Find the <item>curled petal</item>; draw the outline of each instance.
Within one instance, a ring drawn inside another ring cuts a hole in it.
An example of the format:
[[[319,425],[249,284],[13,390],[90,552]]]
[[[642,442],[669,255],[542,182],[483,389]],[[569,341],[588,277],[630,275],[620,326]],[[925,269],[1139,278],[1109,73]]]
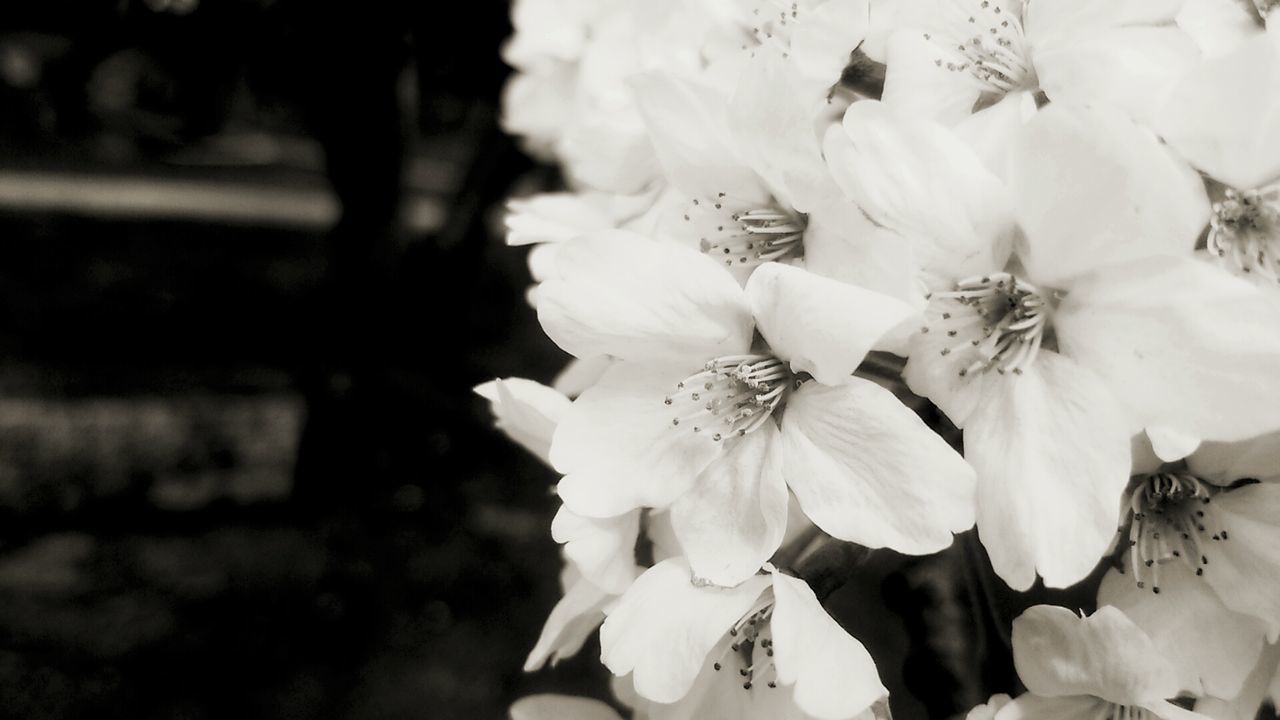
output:
[[[509,378],[490,381],[474,387],[474,392],[489,401],[498,427],[516,442],[548,464],[551,441],[557,424],[570,407],[571,401],[560,392],[536,382],[520,378]]]

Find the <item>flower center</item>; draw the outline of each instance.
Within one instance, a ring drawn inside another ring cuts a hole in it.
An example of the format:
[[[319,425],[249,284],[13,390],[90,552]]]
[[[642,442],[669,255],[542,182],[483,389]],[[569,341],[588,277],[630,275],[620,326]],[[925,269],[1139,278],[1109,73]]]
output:
[[[1001,374],[1008,372],[1019,374],[1035,360],[1049,328],[1049,303],[1040,290],[1008,273],[997,273],[961,280],[952,291],[931,294],[927,314],[933,323],[922,328],[921,332],[945,332],[956,344],[942,348],[940,356],[956,354],[962,363],[957,375],[961,377],[994,369]]]
[[[1206,246],[1225,263],[1241,273],[1253,275],[1271,282],[1280,282],[1280,183],[1265,188],[1245,191],[1227,189],[1223,200],[1214,204]]]
[[[734,436],[741,437],[761,427],[781,402],[790,388],[793,376],[786,364],[772,356],[755,354],[723,357],[709,361],[702,370],[677,384],[676,392],[664,398],[664,403],[677,411],[671,422],[673,427],[689,428],[695,433],[705,433],[715,442]]]
[[[1130,567],[1138,588],[1144,588],[1149,574],[1153,593],[1159,593],[1159,568],[1162,563],[1181,560],[1198,575],[1202,575],[1209,561],[1202,548],[1203,543],[1228,540],[1227,530],[1212,524],[1219,518],[1207,514],[1213,496],[1220,490],[1192,475],[1181,472],[1160,472],[1139,477],[1130,499],[1131,522],[1129,528]]]
[[[752,609],[728,631],[731,642],[713,665],[713,670],[719,672],[736,665],[739,676],[743,678],[742,689],[749,690],[763,679],[767,687],[776,688],[776,671],[773,661],[774,653],[770,621],[774,606],[772,591],[767,591]]]
[[[712,201],[694,199],[684,218],[698,233],[700,250],[728,266],[754,267],[769,261],[801,255],[803,251],[803,238],[807,223],[805,216],[771,203],[762,207],[743,206],[732,202],[722,192]]]
[[[1015,90],[1035,88],[1038,83],[1025,38],[1022,22],[1016,13],[1009,12],[990,0],[983,0],[977,3],[962,1],[956,9],[960,14],[959,22],[953,24],[956,56],[935,59],[935,65],[953,72],[965,73],[973,77],[986,93],[999,96]],[[934,40],[933,35],[925,33],[926,40]]]

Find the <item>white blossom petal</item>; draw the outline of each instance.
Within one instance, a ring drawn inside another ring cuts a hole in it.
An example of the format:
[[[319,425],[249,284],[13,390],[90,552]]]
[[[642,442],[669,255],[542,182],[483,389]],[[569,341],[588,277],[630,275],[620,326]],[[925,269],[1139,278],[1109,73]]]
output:
[[[1090,695],[1121,705],[1136,705],[1176,696],[1179,688],[1174,670],[1145,633],[1117,608],[1103,605],[1091,616],[1081,618],[1065,607],[1038,605],[1028,609],[1013,622],[1012,634],[1014,661],[1019,676],[1030,692],[1047,697]]]
[[[1214,592],[1180,560],[1163,564],[1160,570],[1160,594],[1138,587],[1131,576],[1112,570],[1104,578],[1098,593],[1098,604],[1118,607],[1151,638],[1157,651],[1168,660],[1178,675],[1181,690],[1196,696],[1210,694],[1219,697],[1235,697],[1257,661],[1264,643],[1265,628],[1260,621],[1225,608]]]
[[[632,674],[635,689],[641,696],[656,702],[669,703],[677,701],[689,691],[712,649],[738,620],[747,613],[770,582],[766,575],[758,575],[733,588],[693,585],[689,567],[683,559],[676,558],[658,563],[641,575],[610,611],[601,629],[601,661],[617,676]]]
[[[860,715],[888,693],[879,680],[873,659],[862,644],[852,637],[827,613],[804,581],[779,573],[773,573],[775,605],[772,617],[774,660],[779,685],[794,685],[795,703],[811,716],[823,720],[843,720]]]
[[[1273,432],[1265,435],[1235,443],[1210,442],[1202,444],[1198,450],[1188,458],[1188,467],[1192,473],[1222,485],[1228,485],[1237,480],[1252,479],[1267,481],[1280,480],[1280,432]]]
[[[1132,432],[1147,426],[1167,427],[1207,440],[1239,440],[1280,428],[1280,383],[1275,380],[1280,362],[1280,307],[1269,295],[1249,283],[1189,258],[1162,257],[1111,266],[1073,285],[1054,319],[1062,352],[1096,373],[1127,412]]]
[[[597,587],[584,578],[579,578],[574,582],[569,584],[563,597],[553,608],[546,621],[535,645],[527,657],[523,668],[525,672],[532,672],[542,668],[549,660],[553,666],[561,659],[573,656],[582,646],[604,619],[604,608],[614,597]]]
[[[538,297],[538,316],[545,331],[558,345],[577,357],[611,355],[625,360],[659,362],[693,361],[694,368],[713,357],[744,352],[749,346],[753,327],[746,301],[737,282],[713,261],[697,251],[669,243],[659,243],[627,231],[612,231],[589,236],[558,246],[555,275],[543,282]]]
[[[1269,642],[1276,642],[1280,635],[1280,544],[1280,483],[1254,483],[1223,492],[1213,499],[1211,520],[1228,532],[1228,539],[1202,542],[1202,551],[1209,561],[1204,567],[1204,579],[1228,608],[1259,618],[1266,624]]]
[[[998,711],[995,716],[995,720],[1095,720],[1111,709],[1103,700],[1085,695],[1075,695],[1056,697],[1045,697],[1028,693],[1013,700]]]
[[[835,182],[875,221],[909,239],[923,268],[941,276],[959,278],[1004,266],[1014,222],[1005,187],[964,143],[937,123],[895,111],[879,101],[860,101],[848,107],[841,127],[828,129],[823,147]]]
[[[733,586],[756,574],[781,543],[786,527],[788,497],[777,450],[778,429],[771,421],[744,437],[733,440],[723,456],[702,472],[693,489],[681,496],[672,506],[670,516],[675,533],[696,578],[723,586]]]
[[[1280,177],[1280,117],[1280,35],[1260,34],[1229,54],[1205,60],[1180,80],[1158,117],[1156,128],[1169,144],[1196,166],[1220,181],[1242,190],[1254,188]]]
[[[902,300],[854,285],[840,282],[791,266],[778,263],[767,263],[757,268],[747,283],[746,293],[760,331],[778,357],[789,362],[793,370],[809,372],[822,384],[838,384],[851,375],[872,348],[890,330],[917,315],[915,309]]]
[[[805,513],[828,534],[872,548],[887,547],[912,555],[936,552],[951,544],[952,534],[966,530],[974,524],[974,471],[959,455],[890,392],[872,382],[854,376],[838,387],[807,383],[789,398],[782,426],[783,473]]]
[[[611,367],[597,384],[583,393],[573,404],[555,431],[550,455],[556,469],[565,474],[558,487],[560,497],[573,512],[590,517],[614,517],[641,506],[664,508],[691,487],[698,474],[721,454],[722,447],[705,436],[672,426],[671,410],[662,400],[681,378],[622,361]]]
[[[1106,390],[1092,374],[1059,355],[1045,352],[1020,375],[1007,375],[988,385],[993,395],[984,398],[965,425],[965,454],[978,476],[978,533],[997,573],[1014,589],[1025,590],[1033,584],[1037,570],[1049,587],[1068,587],[1087,576],[1113,540],[1119,519],[1120,499],[1130,476],[1129,432]]]
[[[490,381],[474,387],[473,391],[490,402],[497,426],[513,440],[548,464],[551,441],[557,424],[570,407],[571,401],[557,390],[523,378],[508,378]]]
[[[1035,115],[1016,138],[1010,180],[1018,219],[1027,237],[1019,254],[1031,281],[1060,287],[1064,281],[1110,263],[1162,254],[1190,255],[1209,215],[1208,201],[1200,178],[1159,143],[1155,136],[1114,110],[1051,105]]]
[[[551,535],[556,542],[564,544],[564,554],[591,583],[613,594],[621,594],[632,582],[636,574],[635,554],[634,550],[639,532],[640,511],[635,510],[610,518],[590,518],[578,515],[563,505],[552,520]]]

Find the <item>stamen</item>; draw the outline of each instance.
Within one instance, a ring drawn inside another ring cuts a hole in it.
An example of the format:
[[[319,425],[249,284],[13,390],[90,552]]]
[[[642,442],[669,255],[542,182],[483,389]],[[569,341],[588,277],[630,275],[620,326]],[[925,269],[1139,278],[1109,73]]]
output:
[[[736,680],[744,690],[750,690],[763,681],[768,688],[777,688],[776,671],[773,661],[774,654],[770,621],[774,607],[774,599],[771,591],[766,590],[751,609],[729,630],[728,635],[732,640],[713,664],[713,670],[718,672],[736,665]]]
[[[704,433],[714,442],[745,435],[761,427],[769,418],[790,390],[794,377],[785,363],[769,355],[740,355],[717,358],[708,362],[702,370],[677,384],[676,392],[664,398],[664,403],[676,410],[671,426],[689,429],[695,433]]]
[[[1049,304],[1040,290],[1008,273],[989,274],[959,281],[953,291],[931,294],[928,314],[935,322],[920,329],[923,334],[939,328],[949,338],[955,338],[955,343],[941,350],[939,355],[948,356],[954,353],[963,358],[958,374],[962,377],[994,369],[998,373],[1020,374],[1035,360],[1049,328]]]
[[[694,200],[683,216],[698,235],[701,251],[721,261],[727,266],[754,267],[766,262],[801,255],[803,251],[802,241],[808,223],[805,216],[772,204],[767,206],[744,209],[744,204],[720,192],[715,200]]]
[[[1267,282],[1280,283],[1280,182],[1267,187],[1246,191],[1226,190],[1223,201],[1214,203],[1207,240],[1207,248],[1226,266],[1239,274],[1253,276]]]
[[[1162,472],[1138,477],[1130,498],[1130,520],[1128,533],[1129,565],[1138,588],[1145,588],[1149,577],[1152,593],[1159,593],[1159,571],[1161,563],[1181,561],[1198,575],[1203,575],[1210,561],[1203,551],[1204,543],[1224,541],[1228,536],[1226,530],[1215,526],[1219,516],[1209,514],[1212,498],[1221,490],[1191,474],[1179,472]]]
[[[948,35],[954,42],[954,56],[935,59],[935,65],[948,71],[968,74],[980,85],[985,94],[1002,96],[1012,91],[1033,88],[1038,85],[1019,12],[1006,12],[999,4],[987,1],[961,0],[953,5],[954,16],[950,25],[954,31]],[[926,34],[925,39],[933,39],[932,34]]]

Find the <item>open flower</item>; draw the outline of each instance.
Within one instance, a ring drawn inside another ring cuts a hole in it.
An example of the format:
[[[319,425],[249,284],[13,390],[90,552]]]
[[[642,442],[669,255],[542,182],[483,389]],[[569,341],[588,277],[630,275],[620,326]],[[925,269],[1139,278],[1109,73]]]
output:
[[[1146,428],[1167,428],[1195,439],[1238,440],[1280,427],[1280,385],[1273,381],[1280,354],[1280,324],[1274,323],[1274,306],[1264,293],[1193,260],[1193,248],[1209,211],[1200,181],[1149,133],[1115,111],[1050,106],[1017,133],[1007,191],[957,139],[935,125],[907,120],[876,103],[857,103],[847,112],[843,129],[828,132],[828,157],[842,184],[876,221],[900,233],[920,259],[927,280],[935,286],[903,376],[914,391],[930,398],[965,432],[966,456],[979,475],[978,527],[997,572],[1014,588],[1030,587],[1037,571],[1050,586],[1067,586],[1086,576],[1111,541],[1118,519],[1119,500],[1130,475],[1129,436]],[[1012,215],[1021,231],[1013,258],[1006,263]],[[942,196],[940,188],[965,188]],[[939,224],[952,219],[952,233]]]
[[[1117,608],[1106,605],[1089,617],[1079,617],[1062,607],[1039,605],[1028,609],[1014,621],[1012,633],[1014,660],[1017,671],[1028,692],[1007,704],[996,713],[995,720],[1058,718],[1062,720],[1093,720],[1097,718],[1147,720],[1205,720],[1203,716],[1167,702],[1179,692],[1176,674],[1145,633]]]
[[[885,102],[948,124],[966,121],[966,133],[982,139],[1009,135],[1036,106],[1036,96],[1042,94],[1054,102],[1112,105],[1140,118],[1150,116],[1180,73],[1199,57],[1194,41],[1172,22],[1182,0],[903,0],[898,16],[899,31],[890,39],[884,95]]]
[[[1212,57],[1199,64],[1178,83],[1158,117],[1156,128],[1170,145],[1219,184],[1206,244],[1210,256],[1228,271],[1280,290],[1280,136],[1274,131],[1280,121],[1280,33],[1260,33],[1221,56]]]
[[[730,702],[746,711],[737,717],[781,717],[757,711],[789,700],[814,719],[833,720],[857,717],[887,695],[868,652],[827,614],[804,581],[772,570],[752,577],[733,589],[698,585],[691,581],[689,565],[678,557],[655,565],[644,573],[610,611],[601,631],[602,661],[616,676],[630,675],[638,695],[658,703],[677,703],[688,696],[709,701],[708,708]]]
[[[558,493],[573,512],[592,517],[612,517],[639,507],[670,508],[675,531],[698,576],[726,586],[750,577],[777,548],[785,525],[788,487],[815,524],[833,536],[871,547],[891,547],[905,553],[937,552],[972,523],[972,471],[955,452],[886,389],[851,375],[878,337],[914,314],[910,307],[895,299],[775,262],[759,266],[744,289],[711,259],[690,249],[629,234],[609,233],[565,244],[556,263],[559,274],[543,283],[538,310],[544,329],[560,346],[578,356],[610,355],[618,359],[598,382],[575,401],[556,431],[550,457],[563,474]]]
[[[1280,553],[1280,435],[1274,434],[1239,443],[1207,443],[1183,462],[1163,463],[1148,451],[1138,455],[1121,539],[1120,568],[1107,573],[1099,593],[1099,602],[1118,606],[1145,630],[1177,670],[1183,691],[1230,699],[1238,693],[1267,641],[1275,642],[1280,633]]]

